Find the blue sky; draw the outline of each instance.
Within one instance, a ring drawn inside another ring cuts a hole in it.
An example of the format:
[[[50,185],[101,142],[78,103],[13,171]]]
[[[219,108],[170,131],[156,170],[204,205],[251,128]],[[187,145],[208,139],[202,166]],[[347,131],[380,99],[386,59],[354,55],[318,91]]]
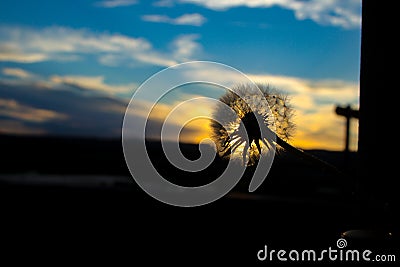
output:
[[[154,73],[175,64],[193,60],[208,60],[230,65],[257,80],[271,84],[289,94],[297,111],[296,120],[298,131],[293,143],[306,148],[341,149],[344,131],[337,130],[344,122],[333,113],[335,103],[358,105],[358,92],[361,16],[361,1],[238,0],[226,1],[196,0],[158,1],[126,0],[86,1],[33,1],[25,0],[17,1],[1,0],[0,7],[0,111],[1,132],[24,134],[58,134],[118,136],[125,105],[136,88]],[[64,103],[70,103],[85,110],[80,116]],[[44,116],[40,122],[22,113],[28,111],[37,117]],[[170,101],[163,107],[166,111],[171,108],[174,101]],[[86,117],[90,125],[76,122]],[[102,100],[112,107],[106,112]],[[354,137],[352,146],[354,150],[357,141]],[[51,95],[53,103],[49,104],[47,100]],[[353,125],[353,137],[358,133]],[[105,122],[104,117],[108,113],[109,121]]]

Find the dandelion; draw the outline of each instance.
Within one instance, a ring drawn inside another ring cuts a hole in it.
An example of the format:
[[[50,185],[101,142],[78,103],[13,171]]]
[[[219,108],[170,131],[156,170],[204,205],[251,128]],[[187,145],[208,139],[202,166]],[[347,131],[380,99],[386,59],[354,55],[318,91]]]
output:
[[[261,84],[251,85],[241,83],[221,97],[220,101],[228,106],[235,112],[237,116],[233,116],[225,113],[222,108],[218,108],[214,111],[213,115],[216,120],[211,122],[211,127],[213,131],[212,137],[217,146],[220,157],[241,157],[249,165],[253,165],[258,161],[261,154],[271,149],[275,149],[277,143],[280,148],[278,139],[286,142],[292,137],[295,127],[292,121],[293,111],[286,95],[279,93],[268,85]],[[262,138],[259,125],[259,121],[265,125],[272,135],[276,135],[276,138]],[[259,90],[263,94],[253,94],[254,90]]]
[[[236,115],[231,113],[227,114],[225,110],[221,107],[217,107],[213,114],[214,120],[211,122],[212,136],[220,156],[226,158],[238,158],[243,160],[243,163],[249,166],[256,164],[262,154],[274,150],[278,152],[284,150],[323,168],[328,169],[336,173],[342,174],[337,168],[330,164],[293,146],[288,143],[292,137],[296,126],[293,122],[294,111],[287,96],[272,89],[269,85],[261,84],[240,84],[233,88],[221,97],[220,101],[230,107]],[[264,138],[261,134],[259,122],[261,122],[266,129],[268,134]],[[255,90],[259,90],[263,94],[255,93]]]

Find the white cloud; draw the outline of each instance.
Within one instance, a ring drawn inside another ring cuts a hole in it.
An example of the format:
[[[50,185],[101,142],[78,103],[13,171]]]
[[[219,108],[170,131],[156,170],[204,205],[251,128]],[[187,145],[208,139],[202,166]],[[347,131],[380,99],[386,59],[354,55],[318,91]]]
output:
[[[16,77],[21,79],[25,79],[34,77],[34,74],[22,69],[18,68],[3,68],[2,71],[3,74],[9,76]]]
[[[8,61],[20,63],[32,63],[44,61],[48,59],[48,57],[46,55],[37,53],[31,53],[27,54],[23,53],[16,53],[10,52],[12,53],[6,53],[0,52],[0,61]]]
[[[133,84],[117,85],[111,85],[104,82],[105,78],[102,76],[61,76],[55,75],[50,77],[50,81],[57,84],[62,84],[71,86],[75,86],[89,90],[95,91],[111,95],[129,93],[133,92],[137,88],[137,84],[131,83]]]
[[[186,25],[199,26],[203,25],[206,21],[206,18],[200,14],[196,13],[192,13],[194,14],[185,14],[181,16],[174,18],[169,17],[165,15],[146,15],[142,16],[142,20],[151,22],[164,23],[172,24],[177,25]]]
[[[195,41],[200,38],[200,36],[196,34],[190,34],[188,35],[182,35],[178,37],[173,41],[172,45],[174,53],[173,56],[175,60],[182,62],[191,60],[192,56],[196,54],[200,53],[201,47],[199,43]]]
[[[235,7],[244,6],[251,8],[268,8],[274,6],[279,6],[286,9],[293,10],[297,19],[301,20],[310,19],[322,25],[331,25],[346,28],[355,28],[360,27],[361,19],[361,0],[337,0],[339,1],[331,0],[308,0],[304,1],[294,0],[222,0],[218,1],[212,0],[180,0],[180,2],[197,4],[214,10],[224,10]]]
[[[161,66],[170,66],[179,63],[182,59],[173,55],[180,54],[180,52],[174,50],[166,52],[161,52],[156,50],[149,41],[143,38],[134,38],[119,34],[101,33],[90,31],[86,29],[75,29],[63,27],[50,27],[41,29],[37,29],[24,27],[11,27],[0,26],[0,61],[6,61],[22,63],[42,62],[51,60],[56,61],[62,61],[81,60],[88,55],[94,55],[100,64],[112,66],[124,65],[125,66],[134,66],[139,63],[150,64]],[[192,35],[183,35],[174,40],[173,44],[182,39],[191,40],[191,45],[200,46],[198,43],[194,44],[194,39]],[[193,59],[194,55],[185,54],[185,59]],[[171,48],[182,49],[178,46],[172,45]]]
[[[59,89],[64,90],[71,87],[75,88],[86,89],[82,92],[96,92],[111,96],[117,95],[122,96],[130,95],[139,86],[135,83],[119,84],[113,84],[107,83],[105,77],[100,75],[95,76],[73,75],[53,75],[49,77],[45,77],[17,68],[3,68],[2,73],[8,76],[15,77],[19,79],[0,79],[3,83],[15,86],[22,85],[27,86],[31,86],[33,85],[43,89]]]
[[[358,102],[358,95],[359,87],[358,83],[352,82],[348,82],[341,80],[326,79],[324,80],[313,80],[289,76],[269,75],[254,75],[250,74],[248,75],[254,82],[268,83],[272,86],[293,96],[294,100],[298,95],[300,96],[305,94],[310,97],[314,103],[322,103],[320,102],[336,104],[337,103],[354,103]]]
[[[173,0],[160,0],[158,1],[153,3],[153,6],[160,7],[170,7],[174,6],[174,4]]]
[[[158,52],[150,52],[148,53],[141,53],[136,55],[136,58],[138,61],[145,62],[145,63],[160,66],[165,66],[165,67],[174,65],[180,63],[176,61],[169,56],[157,53]]]
[[[52,120],[62,120],[67,118],[67,115],[63,114],[50,110],[36,108],[21,104],[16,101],[12,99],[0,99],[0,115],[9,117],[15,119],[24,120],[24,121],[40,123]]]
[[[15,77],[19,79],[2,79],[2,82],[12,85],[21,85],[30,86],[34,85],[44,89],[66,89],[64,86],[85,89],[85,92],[96,92],[111,96],[119,95],[121,96],[130,95],[139,86],[135,83],[121,84],[112,84],[106,83],[105,77],[100,75],[96,76],[72,75],[67,75],[63,76],[59,75],[53,75],[49,77],[44,77],[19,68],[3,68],[2,73],[8,76]]]
[[[259,74],[246,73],[247,79],[237,73],[225,68],[221,68],[217,66],[211,69],[194,68],[182,74],[187,76],[187,79],[207,81],[229,86],[233,84],[254,81],[252,82],[267,84],[276,89],[289,95],[292,99],[293,105],[300,109],[307,111],[313,110],[318,111],[319,106],[327,104],[333,105],[338,104],[345,104],[349,103],[354,105],[358,105],[359,93],[359,84],[356,82],[352,82],[334,79],[329,79],[315,80],[283,75]]]
[[[125,6],[129,6],[137,4],[137,1],[135,0],[103,0],[105,1],[101,1],[94,4],[97,6],[107,8],[111,8]]]
[[[173,22],[174,24],[183,25],[188,25],[199,26],[203,25],[206,21],[206,18],[200,14],[196,13],[192,14],[185,14],[174,19],[173,18]]]

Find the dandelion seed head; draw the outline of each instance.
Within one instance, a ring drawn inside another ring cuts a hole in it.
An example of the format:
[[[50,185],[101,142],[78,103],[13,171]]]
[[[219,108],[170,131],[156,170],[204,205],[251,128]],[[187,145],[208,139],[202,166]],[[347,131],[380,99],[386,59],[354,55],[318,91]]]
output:
[[[264,84],[239,84],[221,96],[220,101],[229,107],[234,111],[234,113],[226,112],[226,110],[218,107],[214,111],[212,116],[216,119],[211,122],[212,137],[217,147],[219,156],[242,160],[249,166],[256,164],[261,154],[277,147],[274,140],[261,137],[259,122],[263,123],[270,131],[283,140],[287,141],[292,137],[295,126],[292,121],[293,114],[293,110],[290,105],[287,96],[277,92],[268,85]]]

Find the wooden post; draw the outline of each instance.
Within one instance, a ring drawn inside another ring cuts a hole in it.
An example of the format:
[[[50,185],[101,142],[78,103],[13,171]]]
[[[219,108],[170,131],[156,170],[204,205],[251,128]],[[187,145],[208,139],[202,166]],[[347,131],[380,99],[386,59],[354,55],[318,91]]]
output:
[[[359,118],[359,111],[351,108],[349,104],[348,106],[344,107],[337,106],[335,110],[337,115],[344,116],[346,119],[346,130],[345,149],[345,153],[349,153],[350,132],[350,122],[351,118]]]

